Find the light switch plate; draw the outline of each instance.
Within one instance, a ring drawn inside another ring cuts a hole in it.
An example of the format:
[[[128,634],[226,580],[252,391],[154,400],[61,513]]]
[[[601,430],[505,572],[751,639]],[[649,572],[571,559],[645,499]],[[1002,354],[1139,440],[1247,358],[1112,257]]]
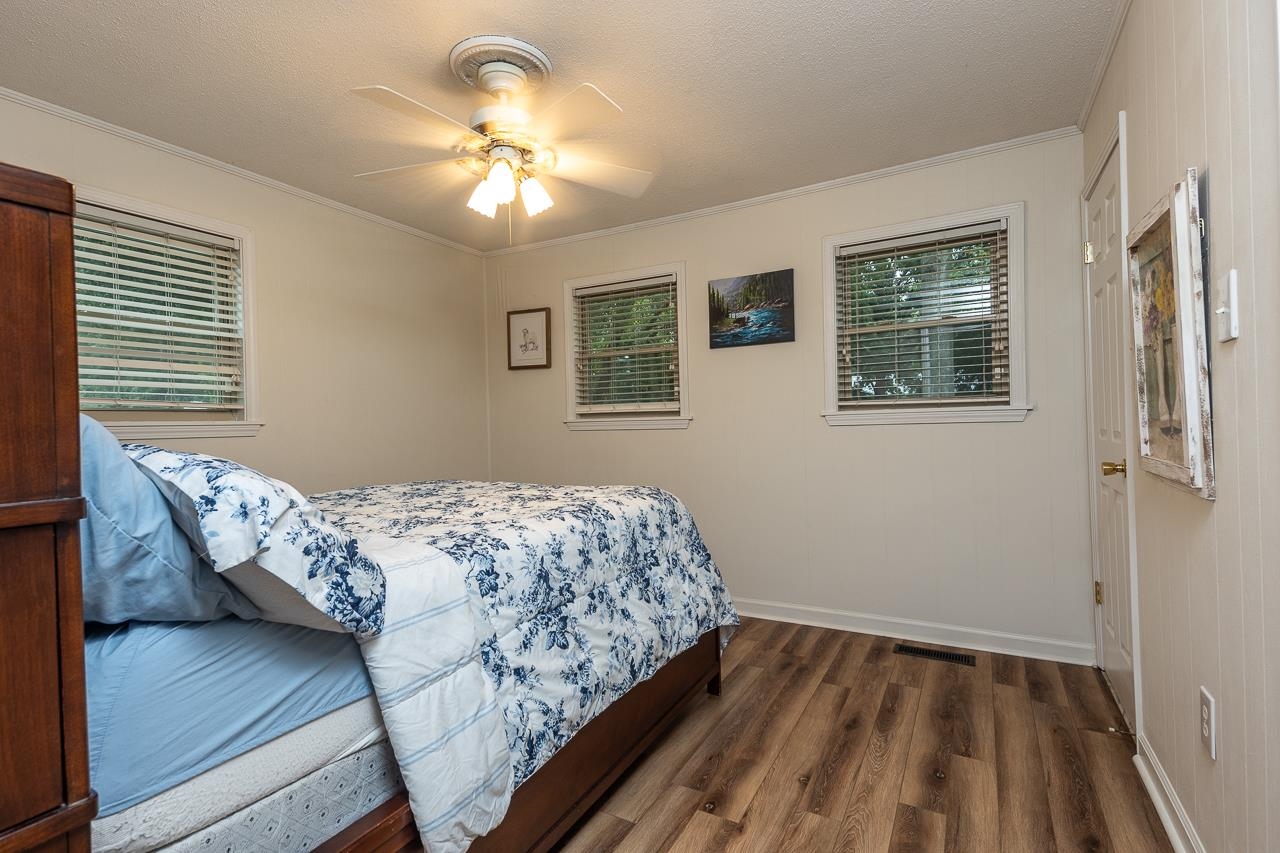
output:
[[[1239,335],[1238,278],[1237,270],[1233,269],[1219,279],[1216,294],[1214,313],[1218,341],[1225,342],[1237,339]]]
[[[1200,722],[1202,742],[1208,752],[1211,759],[1216,761],[1216,736],[1217,732],[1216,709],[1216,701],[1206,688],[1201,685],[1200,690]]]

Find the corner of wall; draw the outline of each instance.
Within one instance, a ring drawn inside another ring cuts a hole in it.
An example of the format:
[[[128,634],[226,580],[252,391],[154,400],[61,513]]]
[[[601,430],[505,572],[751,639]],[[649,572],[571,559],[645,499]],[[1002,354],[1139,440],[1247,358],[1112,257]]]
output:
[[[489,310],[490,286],[490,270],[491,258],[481,257],[481,275],[482,297],[481,304],[484,354],[483,359],[485,391],[485,437],[486,459],[486,479],[492,481],[494,477],[493,452],[493,408],[492,404],[493,384],[491,358]]]

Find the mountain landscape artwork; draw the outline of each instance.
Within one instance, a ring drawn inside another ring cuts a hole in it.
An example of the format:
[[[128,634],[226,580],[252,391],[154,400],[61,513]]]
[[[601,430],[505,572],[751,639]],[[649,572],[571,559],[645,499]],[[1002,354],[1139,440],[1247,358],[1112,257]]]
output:
[[[709,281],[709,308],[710,344],[711,349],[795,341],[794,312],[794,268]]]

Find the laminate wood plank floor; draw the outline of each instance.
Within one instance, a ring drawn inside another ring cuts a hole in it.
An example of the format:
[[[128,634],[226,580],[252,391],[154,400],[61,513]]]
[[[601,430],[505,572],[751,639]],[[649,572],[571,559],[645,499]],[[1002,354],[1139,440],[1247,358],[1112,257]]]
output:
[[[699,697],[682,710],[672,729],[655,743],[560,845],[560,853],[712,853],[838,853],[967,853],[1172,852],[1163,828],[1130,760],[1135,747],[1098,672],[1085,667],[975,651],[976,667],[894,655],[890,638],[747,618],[725,653],[723,695]],[[918,643],[939,650],[966,651]]]

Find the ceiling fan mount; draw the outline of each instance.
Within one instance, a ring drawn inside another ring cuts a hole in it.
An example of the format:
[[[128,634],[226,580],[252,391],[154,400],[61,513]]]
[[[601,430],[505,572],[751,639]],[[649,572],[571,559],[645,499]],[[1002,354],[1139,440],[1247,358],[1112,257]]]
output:
[[[449,58],[450,69],[463,83],[481,90],[502,101],[523,93],[534,91],[550,79],[553,67],[550,58],[534,45],[514,37],[491,35],[481,35],[464,39],[452,48]]]

